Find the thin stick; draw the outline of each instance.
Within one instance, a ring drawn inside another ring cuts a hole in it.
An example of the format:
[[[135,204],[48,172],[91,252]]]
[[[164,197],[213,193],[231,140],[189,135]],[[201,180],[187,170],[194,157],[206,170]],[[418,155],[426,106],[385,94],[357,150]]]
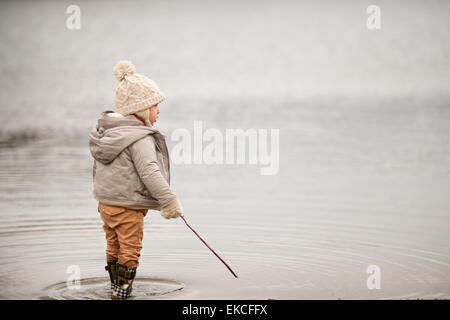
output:
[[[228,269],[234,276],[235,278],[239,278],[221,257],[207,244],[193,228],[188,224],[183,215],[179,216],[182,218],[185,223],[197,236],[214,254]]]

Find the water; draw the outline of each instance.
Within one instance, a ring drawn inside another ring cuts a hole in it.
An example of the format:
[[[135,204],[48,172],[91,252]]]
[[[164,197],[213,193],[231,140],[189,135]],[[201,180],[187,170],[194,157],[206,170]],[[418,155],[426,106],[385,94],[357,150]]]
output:
[[[69,285],[65,282],[59,283],[45,288],[46,296],[41,297],[41,299],[64,300],[86,300],[90,299],[103,300],[111,300],[110,280],[103,278],[92,278],[88,279],[83,279],[76,283],[70,283]],[[127,298],[130,300],[148,300],[152,298],[157,298],[161,296],[167,296],[175,294],[184,289],[184,284],[179,282],[162,279],[149,279],[140,277],[135,279],[133,283],[133,295]]]
[[[116,60],[127,57],[156,80],[168,98],[162,105],[158,128],[169,136],[177,128],[193,129],[193,120],[202,120],[205,128],[280,128],[280,172],[274,176],[261,176],[256,165],[172,165],[173,186],[184,206],[187,220],[240,276],[236,280],[180,220],[164,220],[155,210],[146,215],[143,248],[136,283],[136,299],[329,299],[450,298],[449,202],[450,119],[448,22],[444,1],[380,3],[384,17],[382,30],[376,35],[361,27],[361,14],[366,9],[353,0],[337,6],[327,2],[253,6],[235,3],[216,5],[182,5],[175,7],[164,2],[133,2],[124,13],[112,5],[82,2],[83,28],[77,32],[65,29],[65,3],[37,3],[1,3],[1,51],[3,75],[0,114],[2,118],[0,157],[0,299],[107,299],[107,275],[103,268],[105,243],[96,201],[92,197],[92,162],[87,143],[88,133],[98,113],[111,108],[113,80],[111,70]],[[82,289],[71,291],[65,286],[69,266],[80,266]],[[381,272],[381,290],[367,289],[368,266],[377,265]],[[129,28],[135,26],[136,38],[129,37]],[[176,144],[168,139],[169,150]]]

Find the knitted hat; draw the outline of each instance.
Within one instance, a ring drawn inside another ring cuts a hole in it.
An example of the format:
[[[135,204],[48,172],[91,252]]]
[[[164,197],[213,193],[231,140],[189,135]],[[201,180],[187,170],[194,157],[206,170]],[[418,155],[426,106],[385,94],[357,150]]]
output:
[[[136,73],[134,65],[129,61],[123,61],[118,62],[114,68],[114,74],[118,81],[114,89],[114,100],[117,112],[125,116],[146,109],[163,101],[165,97],[155,82],[143,75]]]

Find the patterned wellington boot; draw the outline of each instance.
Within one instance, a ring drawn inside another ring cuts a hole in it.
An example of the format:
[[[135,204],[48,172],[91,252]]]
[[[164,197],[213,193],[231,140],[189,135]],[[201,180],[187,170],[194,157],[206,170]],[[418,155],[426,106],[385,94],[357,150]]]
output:
[[[129,268],[125,265],[117,263],[116,266],[116,276],[112,291],[112,299],[119,299],[130,298],[132,290],[132,286],[136,273],[136,268]]]
[[[116,276],[116,262],[108,261],[107,264],[107,266],[105,266],[105,270],[108,271],[111,283],[111,291],[114,287],[114,284]]]

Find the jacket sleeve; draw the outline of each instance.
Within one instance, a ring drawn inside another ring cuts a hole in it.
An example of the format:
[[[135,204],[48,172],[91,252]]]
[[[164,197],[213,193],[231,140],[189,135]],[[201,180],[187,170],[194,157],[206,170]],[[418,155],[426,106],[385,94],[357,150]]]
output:
[[[92,170],[93,174],[93,181],[95,181],[96,167],[96,160],[94,158],[93,164],[93,168]]]
[[[155,142],[152,136],[148,135],[129,146],[129,148],[134,165],[138,174],[153,198],[157,200],[162,207],[177,197],[171,189],[168,183],[162,175],[157,160]]]

